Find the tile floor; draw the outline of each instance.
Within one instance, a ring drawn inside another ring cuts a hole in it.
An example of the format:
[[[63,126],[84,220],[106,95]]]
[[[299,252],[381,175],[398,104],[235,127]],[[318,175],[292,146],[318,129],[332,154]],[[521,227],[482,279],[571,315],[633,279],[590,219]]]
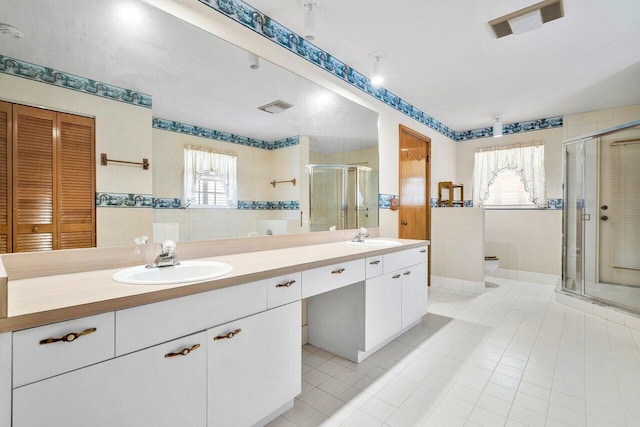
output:
[[[431,288],[428,313],[420,324],[392,342],[362,363],[355,364],[309,345],[303,347],[303,391],[296,399],[294,408],[272,422],[269,427],[297,426],[511,426],[640,426],[640,332],[556,303],[552,286],[502,279],[493,279],[500,287],[490,288],[481,295]]]

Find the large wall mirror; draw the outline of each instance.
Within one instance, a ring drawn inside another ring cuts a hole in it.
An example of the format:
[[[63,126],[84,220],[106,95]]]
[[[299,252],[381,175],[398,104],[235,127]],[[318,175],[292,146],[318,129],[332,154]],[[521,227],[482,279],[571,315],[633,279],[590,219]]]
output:
[[[96,117],[96,189],[98,193],[144,194],[130,207],[97,207],[98,245],[132,243],[106,238],[107,210],[120,211],[118,222],[126,229],[129,217],[146,208],[146,222],[152,222],[155,239],[196,240],[377,226],[378,222],[378,114],[139,0],[104,1],[98,0],[5,0],[2,20],[22,30],[22,39],[0,38],[0,55],[17,59],[151,95],[152,109],[104,99],[88,108],[87,97],[99,97],[66,89],[65,96],[39,101],[38,94],[46,84],[25,80],[25,88],[0,97],[12,101]],[[236,183],[232,209],[212,200],[229,186],[229,181],[198,169],[194,192],[185,198],[185,145],[203,152],[235,156]],[[100,151],[116,157],[139,156],[150,157],[151,173],[123,165],[99,166]],[[258,108],[281,101],[271,113]],[[107,195],[98,202],[110,206]]]

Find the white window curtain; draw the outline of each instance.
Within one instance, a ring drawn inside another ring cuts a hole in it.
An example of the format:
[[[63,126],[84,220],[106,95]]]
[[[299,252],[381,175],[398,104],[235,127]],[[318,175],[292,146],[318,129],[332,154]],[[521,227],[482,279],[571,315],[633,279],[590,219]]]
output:
[[[544,142],[539,142],[521,144],[489,147],[476,149],[475,157],[473,195],[474,205],[482,206],[489,196],[489,188],[494,182],[498,174],[506,170],[512,170],[519,176],[529,196],[529,200],[539,207],[547,207],[544,162]]]
[[[237,181],[236,177],[237,159],[235,154],[219,152],[196,146],[185,145],[184,150],[184,176],[183,180],[184,192],[184,196],[187,204],[193,201],[195,197],[196,181],[204,174],[213,174],[220,178],[224,187],[227,197],[227,204],[232,207],[237,207]]]

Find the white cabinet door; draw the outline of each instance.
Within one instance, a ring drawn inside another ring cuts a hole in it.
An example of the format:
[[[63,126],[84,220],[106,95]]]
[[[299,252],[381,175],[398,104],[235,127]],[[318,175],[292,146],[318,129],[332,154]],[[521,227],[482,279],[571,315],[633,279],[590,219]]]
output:
[[[426,268],[426,263],[421,263],[401,270],[402,278],[402,328],[406,327],[422,318],[427,312],[427,301],[428,295],[427,291]]]
[[[206,376],[206,331],[193,335],[38,382],[13,390],[13,427],[63,426],[68,427],[159,426],[206,426],[206,395],[207,391]],[[186,353],[185,349],[193,349],[185,355],[166,357],[170,353]]]
[[[375,277],[367,280],[365,290],[365,351],[368,351],[397,333],[401,328],[401,313],[402,277],[401,272],[392,272],[384,275]]]
[[[298,301],[208,330],[208,426],[249,426],[258,422],[293,399],[301,392],[301,330],[300,325],[301,303]]]

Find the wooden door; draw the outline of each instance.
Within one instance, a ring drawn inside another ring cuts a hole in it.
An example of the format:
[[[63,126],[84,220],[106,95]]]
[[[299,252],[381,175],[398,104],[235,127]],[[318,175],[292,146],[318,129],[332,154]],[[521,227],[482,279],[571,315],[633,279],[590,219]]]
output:
[[[11,174],[12,166],[12,104],[0,101],[0,253],[6,253],[12,251],[12,182],[12,176]]]
[[[430,204],[430,138],[416,132],[400,124],[399,180],[400,186],[399,197],[400,201],[399,214],[399,238],[430,240]],[[430,280],[430,251],[429,254],[429,269],[428,280]]]
[[[57,249],[86,248],[95,246],[95,186],[94,119],[67,114],[57,113],[57,126],[59,135],[58,144],[58,173],[57,180],[58,196],[57,200],[58,204],[57,227],[59,234]]]
[[[55,179],[57,172],[55,162],[56,156],[56,112],[30,107],[15,105],[13,111],[13,180],[14,184],[13,199],[13,252],[53,250],[55,246],[56,226],[54,219],[57,213],[56,198],[57,187]]]

